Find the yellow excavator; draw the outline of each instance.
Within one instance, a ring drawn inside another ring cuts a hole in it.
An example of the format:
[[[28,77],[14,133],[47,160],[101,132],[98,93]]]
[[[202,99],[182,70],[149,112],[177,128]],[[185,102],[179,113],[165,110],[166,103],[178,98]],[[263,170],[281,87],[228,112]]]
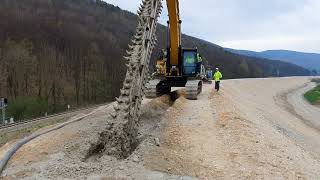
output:
[[[170,92],[172,87],[186,87],[186,94],[188,99],[197,99],[197,95],[202,91],[202,79],[205,74],[201,59],[196,49],[189,49],[181,47],[181,22],[179,14],[179,0],[167,0],[169,19],[168,23],[169,27],[169,45],[162,59],[157,62],[157,73],[153,80],[149,81],[149,68],[151,55],[157,41],[156,36],[156,30],[160,14],[162,10],[162,0],[143,0],[141,6],[138,11],[138,24],[134,35],[127,51],[126,59],[127,71],[119,97],[114,104],[114,112],[110,114],[114,118],[112,122],[107,125],[107,131],[100,134],[100,139],[103,146],[107,153],[121,158],[126,157],[134,150],[138,143],[138,132],[137,128],[141,112],[141,105],[144,95],[153,98]]]
[[[154,79],[147,83],[146,88],[146,98],[154,98],[170,92],[172,87],[186,87],[186,98],[193,100],[197,99],[197,95],[201,92],[202,88],[202,79],[204,79],[206,75],[201,56],[195,48],[186,48],[182,47],[181,42],[181,21],[179,13],[179,0],[167,0],[167,4],[169,17],[168,26],[168,34],[169,40],[167,50],[162,52],[161,58],[156,62],[156,70],[153,76]]]

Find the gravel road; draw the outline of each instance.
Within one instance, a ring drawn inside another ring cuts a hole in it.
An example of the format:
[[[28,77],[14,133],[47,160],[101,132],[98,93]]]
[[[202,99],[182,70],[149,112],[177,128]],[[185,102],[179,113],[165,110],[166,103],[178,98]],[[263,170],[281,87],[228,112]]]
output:
[[[316,83],[308,83],[308,84],[301,88],[294,90],[290,93],[288,95],[288,101],[291,105],[294,110],[300,117],[302,119],[308,124],[312,127],[316,128],[320,130],[320,111],[318,106],[314,106],[307,102],[305,98],[303,97],[304,93],[316,87]]]
[[[2,175],[4,179],[62,179],[66,178],[77,179],[235,179],[320,179],[320,152],[319,109],[308,104],[303,99],[301,94],[314,85],[306,85],[311,80],[306,77],[299,78],[293,77],[290,78],[250,79],[222,81],[222,91],[217,93],[213,91],[212,85],[205,85],[203,92],[197,101],[190,101],[181,96],[172,104],[167,97],[144,101],[144,112],[139,129],[141,136],[141,143],[133,154],[127,160],[119,160],[102,154],[86,159],[87,152],[92,142],[96,141],[99,133],[104,129],[110,109],[104,111],[87,118],[82,121],[41,137],[27,144],[15,155]]]

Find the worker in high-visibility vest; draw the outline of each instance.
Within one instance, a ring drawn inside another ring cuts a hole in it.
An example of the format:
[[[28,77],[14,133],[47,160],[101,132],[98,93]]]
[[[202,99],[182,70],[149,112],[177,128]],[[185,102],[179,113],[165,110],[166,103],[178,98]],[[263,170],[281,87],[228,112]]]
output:
[[[202,62],[202,57],[198,52],[197,56],[198,62]]]
[[[220,90],[220,82],[222,78],[223,77],[221,71],[220,73],[219,68],[216,68],[216,71],[213,77],[214,77],[215,83],[215,88],[217,92]]]

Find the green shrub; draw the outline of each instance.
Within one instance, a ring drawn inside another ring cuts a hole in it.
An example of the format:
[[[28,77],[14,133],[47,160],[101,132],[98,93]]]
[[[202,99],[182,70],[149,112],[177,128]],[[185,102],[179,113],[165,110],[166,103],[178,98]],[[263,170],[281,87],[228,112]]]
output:
[[[304,97],[311,103],[313,104],[320,103],[320,85],[318,86],[312,90],[311,90],[306,93],[305,93]]]
[[[45,115],[43,114],[48,111],[48,105],[47,101],[41,98],[37,97],[18,97],[9,104],[7,108],[7,113],[9,117],[14,117],[15,120],[19,120],[33,118],[37,117]]]

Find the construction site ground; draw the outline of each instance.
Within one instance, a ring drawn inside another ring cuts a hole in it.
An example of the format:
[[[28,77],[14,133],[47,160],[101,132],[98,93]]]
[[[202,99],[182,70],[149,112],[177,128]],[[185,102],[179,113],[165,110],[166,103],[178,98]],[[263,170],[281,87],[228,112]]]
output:
[[[99,132],[103,131],[107,123],[112,106],[107,106],[96,114],[68,126],[35,139],[23,146],[13,157],[2,174],[2,179],[147,179],[262,179],[320,179],[320,109],[307,103],[302,96],[304,92],[314,86],[307,77],[228,80],[222,82],[222,90],[217,94],[211,85],[205,85],[202,92],[196,101],[191,101],[184,98],[183,89],[178,92],[181,96],[173,102],[168,95],[152,100],[143,100],[143,113],[140,124],[139,131],[140,144],[130,157],[124,160],[119,160],[103,154],[87,154],[91,144],[97,141]],[[15,142],[11,141],[0,148],[0,157]]]

